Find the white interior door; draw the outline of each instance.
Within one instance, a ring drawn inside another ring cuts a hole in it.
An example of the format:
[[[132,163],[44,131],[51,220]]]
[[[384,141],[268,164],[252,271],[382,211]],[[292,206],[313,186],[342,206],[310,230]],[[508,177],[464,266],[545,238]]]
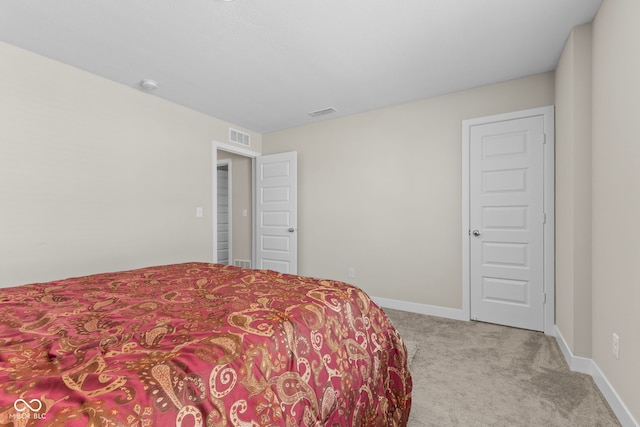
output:
[[[297,152],[288,152],[256,157],[256,203],[255,207],[256,217],[256,241],[255,245],[256,261],[256,268],[273,270],[284,273],[297,274]]]
[[[545,323],[544,224],[545,220],[544,203],[545,178],[544,169],[545,124],[543,115],[472,125],[469,132],[469,230],[470,314],[472,319],[540,331],[544,330]]]

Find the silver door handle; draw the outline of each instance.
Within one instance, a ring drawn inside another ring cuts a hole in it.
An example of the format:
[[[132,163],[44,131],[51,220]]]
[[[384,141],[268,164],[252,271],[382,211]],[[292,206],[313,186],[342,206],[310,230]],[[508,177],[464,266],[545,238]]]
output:
[[[482,233],[478,230],[473,230],[472,233],[474,236],[480,236],[481,234]]]
[[[288,229],[288,232],[292,233],[295,232],[295,228],[292,227]]]

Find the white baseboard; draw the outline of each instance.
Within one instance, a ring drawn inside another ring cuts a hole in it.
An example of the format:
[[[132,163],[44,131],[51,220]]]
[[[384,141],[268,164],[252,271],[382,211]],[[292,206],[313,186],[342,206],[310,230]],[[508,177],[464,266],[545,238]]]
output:
[[[378,297],[372,297],[373,301],[380,306],[383,307],[405,311],[415,313],[440,317],[458,320],[464,320],[468,321],[469,317],[460,309],[454,309],[442,307],[397,300]]]
[[[611,407],[623,427],[640,427],[640,426],[613,387],[595,362],[591,359],[586,358],[573,355],[571,350],[562,336],[556,325],[555,327],[555,336],[559,346],[571,370],[577,372],[584,373],[592,376],[596,384]]]
[[[552,331],[563,355],[568,364],[571,371],[587,374],[593,377],[594,381],[607,401],[623,427],[640,427],[640,426],[608,380],[595,362],[591,359],[573,355],[572,351],[567,344],[557,326],[554,326]],[[380,306],[388,308],[458,320],[469,320],[468,314],[461,310],[422,304],[379,297],[372,297],[373,301]]]
[[[590,359],[574,355],[566,342],[559,329],[554,324],[554,335],[562,353],[571,371],[583,373],[593,376],[593,368],[594,362]]]

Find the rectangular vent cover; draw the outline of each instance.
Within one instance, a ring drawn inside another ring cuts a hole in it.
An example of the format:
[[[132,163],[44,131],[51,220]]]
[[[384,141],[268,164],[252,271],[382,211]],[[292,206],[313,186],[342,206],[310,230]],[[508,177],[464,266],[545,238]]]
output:
[[[328,108],[327,108],[311,112],[307,113],[312,117],[317,117],[333,113],[337,111],[334,107],[330,107]]]
[[[247,146],[248,148],[250,145],[250,135],[248,134],[232,128],[229,128],[229,138],[230,142],[236,143]]]
[[[251,260],[246,260],[234,259],[234,266],[240,267],[242,268],[251,269]]]

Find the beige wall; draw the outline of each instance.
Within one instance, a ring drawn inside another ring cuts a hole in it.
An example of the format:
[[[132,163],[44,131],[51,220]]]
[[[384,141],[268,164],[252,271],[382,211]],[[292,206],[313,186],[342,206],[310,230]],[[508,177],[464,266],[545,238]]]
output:
[[[373,296],[455,309],[462,309],[461,245],[461,120],[554,104],[554,74],[547,73],[539,75],[329,121],[269,134],[263,135],[263,154],[294,150],[298,152],[299,172],[299,274],[349,281],[358,285]],[[355,278],[347,277],[348,267],[355,268]]]
[[[591,256],[591,110],[592,103],[591,52],[592,28],[591,23],[574,28],[569,38],[556,71],[556,259],[556,325],[575,356],[591,358],[592,317]]]
[[[212,260],[212,140],[227,141],[229,124],[160,99],[154,96],[5,44],[0,42],[0,244],[0,287],[93,273],[175,262]],[[195,218],[196,207],[204,207],[204,218]],[[260,145],[261,135],[252,134],[252,142]]]
[[[640,319],[638,314],[640,305],[640,230],[639,224],[640,214],[640,71],[640,4],[637,0],[605,0],[593,24],[593,240],[593,358],[627,406],[636,420],[640,421]],[[620,359],[616,360],[610,351],[613,332],[620,336]]]
[[[461,120],[557,103],[557,324],[575,355],[592,357],[636,419],[640,419],[640,357],[639,286],[640,199],[637,187],[640,180],[640,102],[640,3],[636,0],[605,0],[593,25],[593,108],[589,109],[589,26],[579,27],[572,34],[561,60],[554,85],[553,72],[266,135],[251,134],[254,151],[269,153],[292,150],[299,151],[299,186],[300,273],[355,282],[374,296],[453,308],[461,308],[461,235],[460,130]],[[230,124],[0,42],[0,287],[154,264],[212,260],[211,140],[226,142]],[[611,355],[611,334],[620,335],[620,360]],[[204,218],[195,218],[195,207],[204,206]],[[355,267],[356,278],[347,277],[347,268]],[[592,130],[592,151],[586,148]],[[592,113],[592,127],[585,125]]]
[[[252,260],[252,162],[251,158],[238,155],[220,150],[218,149],[217,160],[229,159],[231,161],[232,199],[232,257],[229,262],[233,264],[233,259]],[[246,216],[243,214],[246,210]]]

